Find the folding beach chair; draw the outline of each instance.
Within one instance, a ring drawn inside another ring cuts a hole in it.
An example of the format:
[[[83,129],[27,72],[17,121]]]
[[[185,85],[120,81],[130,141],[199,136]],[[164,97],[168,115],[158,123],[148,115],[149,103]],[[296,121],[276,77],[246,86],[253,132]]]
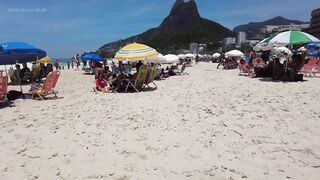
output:
[[[265,66],[265,62],[259,57],[257,57],[253,59],[252,62],[253,67],[259,67],[264,68]]]
[[[44,100],[45,96],[52,94],[54,94],[56,98],[57,97],[57,93],[54,89],[58,80],[60,76],[60,71],[54,71],[49,73],[42,87],[39,87],[34,89],[30,91],[32,94],[32,98],[34,98],[36,96],[40,97],[41,100]]]
[[[238,66],[240,71],[239,75],[246,75],[250,76],[251,74],[251,70],[250,66],[248,62],[244,60],[240,60],[238,63]]]
[[[134,82],[131,82],[130,79],[126,79],[127,83],[127,85],[125,91],[126,93],[127,91],[129,86],[133,87],[134,88],[136,92],[141,92],[137,89],[141,89],[143,86],[148,72],[148,68],[145,66],[141,66],[138,71],[137,76]]]
[[[10,107],[10,102],[7,97],[8,89],[8,78],[7,76],[3,76],[2,71],[0,71],[0,103],[7,103]]]
[[[302,69],[302,72],[306,77],[309,73],[310,77],[312,73],[314,68],[316,67],[318,60],[317,58],[311,58],[308,62]]]
[[[315,71],[314,74],[317,75],[315,74],[320,74],[320,61],[319,58],[315,67]]]
[[[153,83],[156,88],[157,88],[157,86],[154,81],[157,75],[158,69],[155,65],[154,67],[148,69],[151,71],[147,73],[150,73],[146,76],[145,80],[145,84],[144,82],[145,86],[146,86],[150,88],[149,84],[152,83]]]

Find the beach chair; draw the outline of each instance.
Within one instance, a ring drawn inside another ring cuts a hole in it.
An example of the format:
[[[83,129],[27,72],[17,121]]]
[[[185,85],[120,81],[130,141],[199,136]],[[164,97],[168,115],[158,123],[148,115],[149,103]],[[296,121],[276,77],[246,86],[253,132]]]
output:
[[[40,97],[41,100],[44,100],[45,96],[52,94],[54,94],[56,98],[57,97],[57,93],[54,89],[58,80],[60,76],[60,71],[54,71],[49,73],[42,87],[31,88],[33,89],[30,91],[32,94],[32,98],[34,98],[36,96]]]
[[[315,74],[320,74],[320,61],[318,58],[318,61],[316,65],[314,74],[317,75]]]
[[[130,79],[126,79],[127,83],[127,85],[125,91],[126,93],[127,91],[130,86],[134,88],[136,92],[140,92],[139,89],[141,89],[143,86],[145,82],[146,77],[148,72],[148,68],[145,66],[141,66],[139,69],[138,73],[137,71],[137,76],[135,80],[133,81],[135,82],[131,82]]]
[[[306,77],[309,73],[310,77],[313,72],[313,69],[316,67],[318,60],[317,58],[311,58],[308,62],[302,69],[301,71]]]
[[[185,72],[186,66],[187,66],[185,62],[181,67],[182,68],[178,71],[176,71],[176,74],[179,75],[187,75],[189,74]]]
[[[264,68],[265,66],[265,62],[259,57],[257,57],[253,59],[252,62],[253,67],[257,67]]]
[[[251,69],[249,63],[247,61],[243,60],[241,62],[241,59],[238,63],[238,66],[240,71],[239,75],[246,75],[250,76],[251,74]]]
[[[154,84],[154,85],[157,89],[157,86],[154,81],[155,81],[156,75],[157,77],[158,68],[155,66],[151,68],[149,68],[150,72],[148,72],[149,74],[148,73],[145,79],[145,86],[149,87],[150,88],[149,84],[152,84],[150,83]]]
[[[10,107],[10,102],[7,97],[8,89],[8,78],[7,76],[3,76],[2,72],[0,72],[0,103],[7,103]]]

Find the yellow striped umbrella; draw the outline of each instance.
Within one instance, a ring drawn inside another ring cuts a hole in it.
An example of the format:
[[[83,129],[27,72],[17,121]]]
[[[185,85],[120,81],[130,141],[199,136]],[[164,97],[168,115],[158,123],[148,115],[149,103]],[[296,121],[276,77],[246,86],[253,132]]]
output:
[[[120,50],[117,52],[114,58],[115,60],[122,61],[126,60],[129,61],[134,61],[145,60],[146,58],[150,59],[152,58],[156,59],[158,55],[158,52],[154,49],[146,45],[137,43],[133,43],[125,46]]]
[[[38,60],[37,59],[37,63],[47,63],[51,62],[51,58],[48,56],[46,56],[42,58]]]

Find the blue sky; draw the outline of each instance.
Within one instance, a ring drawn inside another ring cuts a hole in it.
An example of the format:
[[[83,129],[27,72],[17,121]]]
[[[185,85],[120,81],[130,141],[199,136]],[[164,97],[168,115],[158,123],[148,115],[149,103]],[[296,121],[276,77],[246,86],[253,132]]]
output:
[[[81,53],[85,51],[94,51],[106,43],[124,38],[141,33],[150,28],[157,27],[168,14],[175,0],[90,0],[85,1],[75,0],[57,0],[53,1],[43,0],[1,0],[0,7],[0,42],[13,41],[22,41],[27,42],[47,51],[47,53],[53,57],[70,57],[77,53]],[[307,0],[304,2],[300,0],[196,0],[201,16],[205,18],[213,20],[231,29],[236,26],[250,22],[263,21],[280,15],[290,19],[309,21],[311,10],[320,7],[320,0]]]

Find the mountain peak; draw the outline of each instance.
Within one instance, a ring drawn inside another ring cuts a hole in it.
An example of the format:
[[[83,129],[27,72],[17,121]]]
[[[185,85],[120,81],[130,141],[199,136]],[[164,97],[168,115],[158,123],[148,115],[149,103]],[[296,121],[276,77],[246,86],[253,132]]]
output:
[[[167,52],[174,53],[175,50],[180,49],[187,49],[191,42],[205,43],[221,41],[223,38],[234,35],[234,33],[228,29],[217,23],[201,17],[198,10],[197,5],[195,0],[191,0],[187,1],[183,0],[176,0],[171,10],[169,15],[163,20],[159,27],[150,29],[141,34],[124,39],[124,40],[111,43],[105,45],[98,50],[101,52],[113,52],[119,49],[119,47],[127,43],[134,42],[138,42],[147,44],[161,52]]]
[[[197,6],[196,2],[193,0],[186,1],[182,0],[176,0],[176,1],[171,10],[169,16],[171,16],[178,15],[187,17],[188,16],[195,16],[197,18],[201,17],[200,16]]]

